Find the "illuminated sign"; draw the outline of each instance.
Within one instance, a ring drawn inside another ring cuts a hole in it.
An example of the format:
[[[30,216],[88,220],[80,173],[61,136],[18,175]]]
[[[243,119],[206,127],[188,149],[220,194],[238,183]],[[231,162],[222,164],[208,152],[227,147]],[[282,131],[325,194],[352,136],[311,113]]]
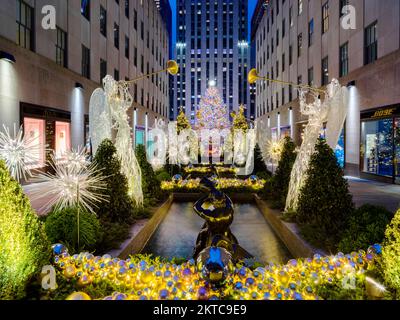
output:
[[[364,112],[361,113],[361,119],[371,119],[388,118],[392,117],[396,115],[400,114],[400,105],[395,105],[395,106],[377,109]]]
[[[396,110],[396,108],[390,108],[392,109],[387,109],[375,111],[374,115],[371,117],[373,118],[388,117],[393,115]]]

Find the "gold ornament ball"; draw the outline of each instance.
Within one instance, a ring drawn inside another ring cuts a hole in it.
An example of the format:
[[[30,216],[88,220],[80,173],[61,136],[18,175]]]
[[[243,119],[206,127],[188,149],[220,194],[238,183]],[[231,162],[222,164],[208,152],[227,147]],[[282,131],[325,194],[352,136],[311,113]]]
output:
[[[71,301],[72,301],[87,300],[85,301],[91,300],[90,296],[83,292],[75,292],[68,296],[66,300]]]

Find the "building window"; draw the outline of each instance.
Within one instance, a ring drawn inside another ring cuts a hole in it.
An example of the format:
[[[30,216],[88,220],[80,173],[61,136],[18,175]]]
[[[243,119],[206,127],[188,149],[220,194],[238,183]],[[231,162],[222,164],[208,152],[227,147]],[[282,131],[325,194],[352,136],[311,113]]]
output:
[[[298,36],[298,57],[300,57],[302,53],[303,39],[302,34],[301,32]]]
[[[125,15],[129,20],[129,18],[130,12],[129,14],[130,9],[129,0],[125,0]]]
[[[291,44],[289,47],[289,65],[291,66],[293,62],[293,47]]]
[[[346,76],[347,75],[349,71],[348,60],[348,43],[346,43],[340,47],[340,77]]]
[[[57,27],[57,33],[56,54],[56,63],[63,67],[67,68],[67,34],[61,29]]]
[[[314,27],[314,19],[310,19],[312,20],[309,23],[308,32],[309,40],[308,38],[309,45],[310,47],[313,43]]]
[[[100,84],[105,77],[106,77],[107,73],[107,62],[105,61],[106,60],[100,59]]]
[[[90,49],[86,48],[83,44],[82,46],[82,76],[86,77],[86,78],[90,79]]]
[[[100,31],[103,36],[107,37],[107,12],[101,5],[100,7]]]
[[[310,86],[314,86],[314,71],[313,67],[312,67],[308,69],[308,85]]]
[[[285,63],[285,59],[286,57],[284,53],[282,56],[282,73],[285,72],[285,67],[286,67]]]
[[[327,32],[329,29],[329,2],[326,2],[322,7],[322,32],[323,34]]]
[[[90,0],[81,0],[81,13],[86,19],[90,21]]]
[[[138,14],[136,9],[134,9],[134,19],[133,21],[134,25],[134,29],[137,30],[138,22]]]
[[[16,43],[20,46],[29,50],[34,50],[34,15],[33,8],[28,5],[24,2],[19,0],[17,2],[17,39]]]
[[[377,60],[378,56],[377,27],[377,22],[376,22],[371,25],[365,29],[365,64],[369,64]]]
[[[289,9],[289,23],[290,27],[293,27],[294,24],[293,19],[293,9],[292,5]]]
[[[130,50],[129,48],[130,42],[128,37],[126,35],[125,38],[125,56],[128,60],[129,58]]]
[[[117,81],[121,80],[120,79],[120,75],[119,70],[115,69],[114,70],[114,79]]]
[[[115,22],[114,24],[114,45],[118,50],[119,48],[119,27]]]
[[[138,53],[136,45],[134,48],[134,52],[133,61],[135,67],[137,67]]]
[[[303,11],[303,0],[298,0],[298,15],[301,15]]]
[[[325,57],[322,61],[322,76],[321,78],[322,86],[327,85],[329,81],[329,64],[328,57]]]

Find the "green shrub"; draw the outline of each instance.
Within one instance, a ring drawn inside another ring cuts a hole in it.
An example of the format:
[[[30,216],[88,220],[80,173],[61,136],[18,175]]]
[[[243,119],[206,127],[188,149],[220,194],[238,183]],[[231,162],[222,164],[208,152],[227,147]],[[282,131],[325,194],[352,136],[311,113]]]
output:
[[[106,187],[104,191],[107,200],[100,204],[96,212],[101,221],[133,223],[135,211],[133,200],[128,196],[128,181],[124,174],[121,173],[121,162],[117,155],[117,150],[111,141],[107,139],[102,142],[97,151],[94,160],[100,170],[105,177]]]
[[[385,235],[385,231],[393,216],[393,214],[384,208],[371,205],[365,205],[353,211],[346,222],[346,228],[342,239],[339,244],[338,250],[345,253],[348,253],[362,249],[367,250],[371,244],[382,243]]]
[[[102,254],[106,253],[111,250],[120,247],[121,243],[127,239],[129,235],[130,228],[129,224],[124,223],[105,221],[101,221],[102,236],[100,241],[96,245],[96,251],[98,254]]]
[[[160,199],[161,193],[160,183],[157,179],[153,169],[150,163],[148,162],[145,147],[142,145],[138,145],[136,148],[136,156],[142,171],[142,185],[143,193],[145,200],[145,204],[147,199],[151,204],[152,200]]]
[[[254,168],[253,173],[261,178],[265,179],[271,176],[271,174],[267,168],[267,167],[263,158],[262,155],[260,148],[258,144],[256,144],[256,146],[254,150]]]
[[[400,210],[398,210],[390,224],[387,229],[385,233],[385,238],[382,250],[382,270],[383,276],[387,285],[396,291],[396,295],[400,297]]]
[[[171,180],[171,176],[170,175],[167,171],[163,170],[159,170],[161,171],[156,172],[156,178],[159,182],[160,183],[164,181],[169,181]]]
[[[272,201],[274,208],[282,210],[285,208],[286,200],[293,166],[296,159],[296,153],[295,151],[296,147],[290,137],[286,137],[285,140],[280,160],[275,174],[271,179],[270,183],[267,183],[264,189],[264,196]]]
[[[4,162],[0,159],[0,300],[7,299],[19,299],[24,298],[26,285],[35,275],[39,273],[43,265],[49,264],[50,258],[50,244],[44,232],[43,227],[32,209],[29,201],[24,194],[20,185],[16,181],[12,179],[6,167]]]
[[[167,164],[164,166],[164,170],[169,173],[170,176],[172,177],[177,174],[182,174],[182,169],[179,165],[175,165]]]
[[[342,237],[342,233],[346,226],[346,222],[351,213],[354,208],[352,201],[352,196],[348,189],[348,182],[344,178],[343,170],[339,166],[333,151],[323,139],[319,139],[315,148],[315,152],[311,158],[306,180],[304,185],[300,191],[300,194],[296,218],[301,227],[302,234],[308,240],[317,246],[334,251]]]
[[[46,220],[45,227],[46,232],[49,239],[52,243],[62,243],[68,248],[70,253],[77,253],[83,250],[88,250],[92,251],[96,249],[96,244],[101,238],[101,229],[99,221],[95,215],[87,212],[81,208],[79,215],[79,231],[80,247],[78,247],[78,243],[77,208],[75,207],[69,207],[71,208],[59,209],[60,210],[55,209],[49,214]]]

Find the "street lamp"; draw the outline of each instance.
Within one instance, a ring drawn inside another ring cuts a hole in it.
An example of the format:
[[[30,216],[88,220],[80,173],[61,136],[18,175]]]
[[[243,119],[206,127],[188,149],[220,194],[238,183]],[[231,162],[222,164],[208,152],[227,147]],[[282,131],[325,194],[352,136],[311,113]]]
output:
[[[282,80],[271,79],[267,77],[260,77],[256,69],[251,69],[248,75],[248,80],[249,84],[253,84],[259,80],[265,80],[282,84],[286,85],[290,85],[296,87],[304,89],[312,90],[312,91],[321,93],[325,93],[325,91],[311,86],[295,84],[296,83],[281,81]]]

